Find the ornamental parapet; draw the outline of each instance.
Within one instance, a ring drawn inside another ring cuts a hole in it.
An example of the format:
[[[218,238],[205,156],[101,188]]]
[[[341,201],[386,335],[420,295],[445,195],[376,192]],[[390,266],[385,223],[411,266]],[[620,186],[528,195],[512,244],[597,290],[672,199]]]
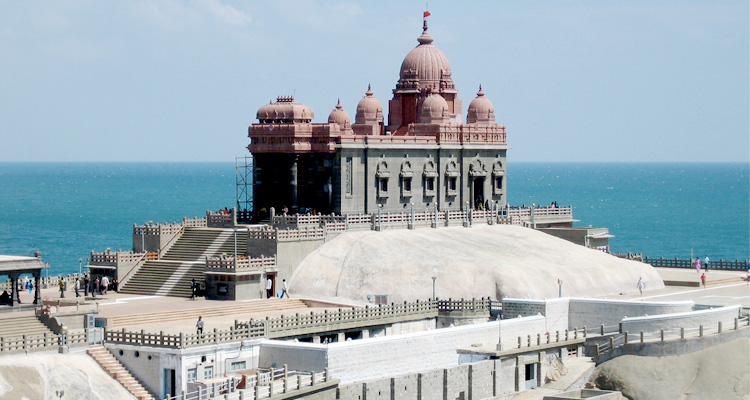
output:
[[[103,252],[96,252],[92,251],[90,255],[90,262],[92,265],[117,266],[126,263],[134,263],[139,261],[144,258],[148,260],[153,260],[157,259],[157,253],[138,253],[131,251],[113,251],[107,249]]]
[[[162,224],[149,222],[149,223],[142,225],[134,224],[133,231],[133,235],[173,235],[178,233],[183,229],[183,224],[177,223],[166,223]]]
[[[276,266],[276,256],[266,257],[262,256],[253,258],[239,257],[235,260],[234,256],[223,254],[217,257],[208,257],[206,260],[206,269],[215,271],[228,272],[255,269],[260,270],[264,267],[272,267]]]

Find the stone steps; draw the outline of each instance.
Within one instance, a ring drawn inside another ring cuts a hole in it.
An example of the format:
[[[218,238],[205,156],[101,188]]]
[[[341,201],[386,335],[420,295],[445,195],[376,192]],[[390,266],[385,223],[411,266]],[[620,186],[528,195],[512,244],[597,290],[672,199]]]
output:
[[[244,321],[252,318],[254,314],[276,311],[291,310],[298,310],[307,307],[306,303],[299,299],[269,299],[218,306],[194,308],[182,310],[173,310],[161,312],[116,316],[107,318],[107,329],[129,326],[134,326],[151,323],[190,320],[195,320],[198,316],[211,317],[215,317],[237,315]]]
[[[107,349],[100,345],[90,346],[86,353],[93,358],[107,373],[120,383],[123,387],[140,400],[156,400],[143,386]]]
[[[191,286],[192,279],[199,281],[205,281],[204,269],[206,257],[215,257],[222,254],[233,255],[235,250],[234,229],[202,228],[188,227],[160,260],[146,261],[142,267],[119,289],[121,293],[143,295],[160,295],[176,297],[190,297],[192,293]],[[246,256],[247,236],[245,232],[238,231],[236,247],[238,255]]]

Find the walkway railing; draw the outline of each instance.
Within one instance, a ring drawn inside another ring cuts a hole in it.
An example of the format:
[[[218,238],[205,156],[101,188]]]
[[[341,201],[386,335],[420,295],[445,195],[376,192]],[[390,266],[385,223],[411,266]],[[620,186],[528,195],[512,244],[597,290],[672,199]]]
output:
[[[734,318],[734,322],[729,326],[723,325],[721,321],[714,325],[700,325],[694,328],[684,328],[662,329],[657,331],[632,333],[627,331],[610,336],[607,343],[596,345],[595,360],[613,352],[617,349],[625,345],[633,343],[664,342],[668,340],[676,340],[690,338],[699,338],[711,334],[720,334],[723,332],[740,329],[741,326],[750,326],[750,318]]]
[[[52,348],[58,347],[64,344],[70,346],[88,345],[89,343],[100,342],[100,340],[88,340],[94,336],[88,328],[82,331],[68,332],[64,334],[52,334],[46,333],[42,335],[23,335],[19,337],[0,337],[0,355],[20,352],[50,350]],[[101,328],[95,328],[97,331]]]
[[[296,391],[322,383],[332,381],[327,369],[322,372],[304,371],[290,371],[285,364],[284,368],[260,370],[251,374],[241,374],[241,378],[232,377],[222,381],[203,384],[199,381],[192,383],[193,386],[200,385],[198,389],[173,397],[168,396],[165,400],[195,400],[219,398],[225,400],[233,400],[237,399],[246,400],[264,399],[287,393],[292,394]]]
[[[465,300],[432,300],[398,304],[371,306],[359,308],[341,309],[332,312],[327,310],[322,313],[298,314],[243,322],[235,321],[234,325],[227,330],[216,329],[200,334],[194,333],[171,335],[163,332],[151,333],[143,331],[105,330],[104,339],[107,343],[129,344],[173,348],[184,348],[212,344],[232,342],[256,338],[272,338],[293,336],[299,334],[308,334],[337,329],[337,327],[363,327],[387,324],[396,322],[438,317],[439,311],[466,310],[486,310],[488,317],[492,302],[485,298]]]
[[[632,260],[641,261],[654,267],[677,268],[683,268],[688,269],[695,268],[694,259],[666,258],[663,257],[655,258],[648,257],[641,254],[626,253],[628,254],[613,254],[618,257]],[[710,260],[709,262],[708,269],[727,270],[737,270],[744,271],[748,269],[749,260],[737,260],[731,261],[720,259],[718,260]],[[701,267],[706,268],[701,258]]]

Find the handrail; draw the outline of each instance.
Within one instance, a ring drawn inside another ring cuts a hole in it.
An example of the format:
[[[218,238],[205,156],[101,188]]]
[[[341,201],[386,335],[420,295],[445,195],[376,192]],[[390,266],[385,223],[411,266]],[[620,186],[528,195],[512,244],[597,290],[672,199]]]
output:
[[[185,227],[183,224],[178,231],[168,240],[166,244],[159,249],[158,256],[160,258],[162,257],[162,253],[164,249],[172,245],[172,242],[179,238],[183,234]]]

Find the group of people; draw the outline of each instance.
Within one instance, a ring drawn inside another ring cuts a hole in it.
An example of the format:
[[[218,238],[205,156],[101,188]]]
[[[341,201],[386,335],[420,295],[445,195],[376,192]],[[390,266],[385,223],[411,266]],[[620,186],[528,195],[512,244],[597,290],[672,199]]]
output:
[[[706,285],[706,275],[704,275],[708,272],[710,259],[706,254],[702,264],[700,257],[696,257],[694,262],[694,266],[696,269],[696,273],[701,273],[701,269],[703,266],[704,271],[706,271],[701,274],[700,280],[701,278],[701,283],[705,289]]]
[[[83,290],[83,297],[88,296],[90,292],[93,298],[98,294],[107,295],[109,289],[116,291],[118,282],[117,279],[110,280],[108,276],[104,275],[100,278],[96,276],[92,281],[87,273],[86,275],[77,277],[74,282],[74,289],[76,297],[81,297],[81,290]],[[65,298],[64,294],[67,288],[67,285],[64,279],[60,276],[58,283],[61,298]]]
[[[268,277],[266,283],[266,290],[267,298],[271,298],[274,297],[273,292],[273,281],[272,277]],[[285,279],[283,279],[282,282],[282,290],[279,295],[280,298],[283,298],[285,295],[288,299],[289,297],[288,290],[288,286]]]

